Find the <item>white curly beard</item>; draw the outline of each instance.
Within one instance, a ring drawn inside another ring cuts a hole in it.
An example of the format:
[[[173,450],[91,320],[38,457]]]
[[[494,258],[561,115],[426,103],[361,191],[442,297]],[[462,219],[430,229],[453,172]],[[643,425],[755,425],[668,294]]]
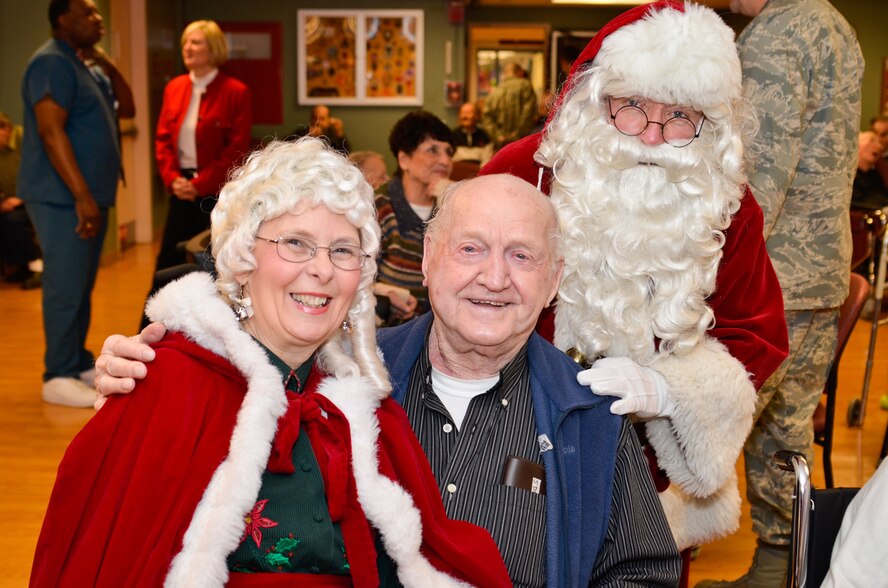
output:
[[[696,346],[713,322],[713,314],[705,299],[713,292],[726,229],[732,213],[738,209],[742,186],[721,174],[712,146],[700,139],[680,150],[667,144],[649,148],[637,138],[624,136],[599,115],[570,116],[570,101],[563,106],[570,124],[553,124],[545,136],[537,159],[555,169],[551,192],[564,234],[565,266],[555,320],[555,344],[562,349],[575,348],[590,359],[599,356],[627,356],[647,366],[661,353],[682,353]]]

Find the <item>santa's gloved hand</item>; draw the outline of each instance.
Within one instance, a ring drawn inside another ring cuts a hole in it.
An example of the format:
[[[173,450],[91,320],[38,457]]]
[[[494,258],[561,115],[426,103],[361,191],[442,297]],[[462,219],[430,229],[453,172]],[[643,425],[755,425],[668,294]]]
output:
[[[633,414],[641,418],[664,417],[671,416],[675,408],[669,392],[668,384],[659,372],[639,365],[630,359],[624,357],[600,358],[588,369],[577,374],[577,380],[580,384],[590,386],[593,393],[598,395],[615,396],[621,398],[610,406],[610,411],[614,414]]]

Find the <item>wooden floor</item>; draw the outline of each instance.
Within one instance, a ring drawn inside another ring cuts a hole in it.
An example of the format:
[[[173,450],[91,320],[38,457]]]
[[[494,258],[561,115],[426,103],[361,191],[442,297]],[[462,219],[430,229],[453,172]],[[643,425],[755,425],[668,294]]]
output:
[[[26,587],[34,548],[58,463],[68,442],[92,415],[92,410],[63,408],[44,404],[40,398],[43,346],[40,290],[23,291],[12,285],[0,283],[0,304],[6,336],[0,339],[0,522],[0,553],[6,554],[0,561],[0,587]],[[871,323],[860,321],[845,352],[840,372],[839,412],[833,461],[838,485],[859,486],[869,478],[875,469],[888,414],[878,407],[879,398],[888,387],[888,326],[880,329],[864,427],[848,428],[843,414],[850,401],[861,396],[867,348],[870,340]],[[114,332],[135,333],[154,261],[154,247],[141,245],[126,251],[119,260],[102,267],[93,299],[93,317],[87,346],[97,354],[106,335]],[[747,568],[755,544],[746,508],[740,531],[731,537],[704,547],[691,572],[691,582],[707,577],[736,577]],[[823,474],[818,462],[813,471],[814,483],[822,486]]]

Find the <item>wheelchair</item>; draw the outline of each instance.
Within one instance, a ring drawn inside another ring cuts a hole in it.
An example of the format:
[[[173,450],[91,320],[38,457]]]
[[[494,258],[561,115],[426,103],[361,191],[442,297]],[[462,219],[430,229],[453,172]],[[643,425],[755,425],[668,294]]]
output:
[[[794,472],[795,484],[793,496],[792,533],[787,588],[819,588],[828,572],[834,543],[840,529],[845,511],[860,488],[831,488],[820,490],[812,487],[807,459],[801,453],[783,450],[776,453],[774,457],[779,469]]]

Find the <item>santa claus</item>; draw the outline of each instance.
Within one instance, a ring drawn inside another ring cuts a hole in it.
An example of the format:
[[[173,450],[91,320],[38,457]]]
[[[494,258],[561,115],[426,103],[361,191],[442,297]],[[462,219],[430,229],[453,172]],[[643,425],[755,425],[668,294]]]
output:
[[[762,238],[762,212],[744,184],[744,139],[756,126],[741,92],[741,69],[732,31],[712,9],[668,0],[633,8],[602,28],[576,61],[543,133],[526,138],[500,151],[481,173],[512,173],[542,186],[554,199],[564,233],[565,270],[554,320],[554,343],[590,367],[577,378],[598,394],[620,396],[611,411],[635,415],[671,484],[660,496],[679,548],[707,542],[737,529],[741,504],[734,467],[752,423],[757,389],[786,356],[788,346],[781,293]]]

